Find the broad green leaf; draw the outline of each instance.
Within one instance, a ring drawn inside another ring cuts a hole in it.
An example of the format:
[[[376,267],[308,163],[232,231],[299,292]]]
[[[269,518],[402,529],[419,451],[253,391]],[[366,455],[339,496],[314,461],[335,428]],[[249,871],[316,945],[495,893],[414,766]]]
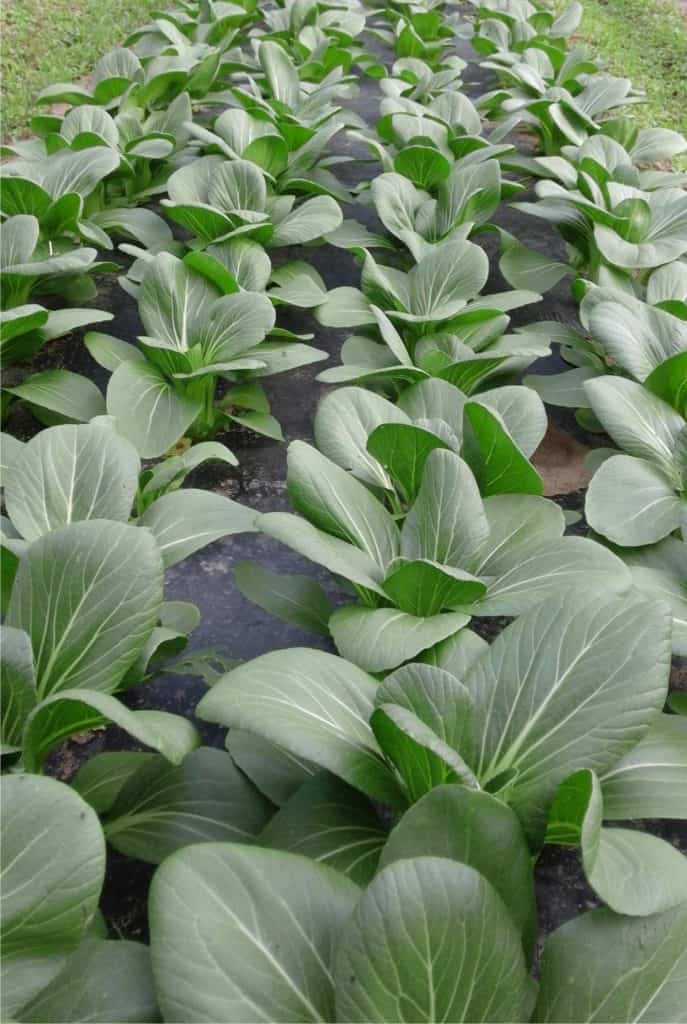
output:
[[[485,499],[483,505],[488,526],[486,537],[473,555],[469,569],[479,575],[497,577],[517,569],[524,555],[530,553],[531,548],[538,550],[562,538],[565,530],[565,519],[562,511],[555,502],[537,496],[527,495],[498,495]]]
[[[468,629],[464,629],[438,645],[424,656],[423,661],[430,665],[443,669],[461,681],[467,671],[488,648],[487,642],[477,634]]]
[[[474,869],[456,861],[438,857],[421,857],[393,862],[378,875],[363,894],[343,932],[334,964],[337,1018],[346,1021],[463,1021],[527,1021],[531,1005],[531,988],[518,931],[502,899],[488,881]]]
[[[201,410],[201,404],[198,400],[190,398],[172,385],[156,367],[149,363],[136,360],[127,360],[117,367],[109,382],[107,392],[107,412],[116,418],[118,432],[131,442],[143,458],[154,458],[163,455],[180,439]]]
[[[409,802],[413,803],[437,786],[447,783],[457,783],[475,789],[480,788],[474,775],[461,756],[445,742],[413,711],[395,704],[380,703],[371,717],[370,723],[380,747],[389,761],[394,764],[403,783]]]
[[[380,862],[381,870],[394,861],[427,856],[447,858],[466,864],[478,871],[497,891],[510,911],[514,922],[521,931],[523,944],[528,960],[532,957],[536,932],[536,916],[533,875],[530,863],[530,854],[517,818],[511,809],[490,794],[458,785],[444,785],[434,789],[409,808],[392,831],[383,850]]]
[[[138,520],[138,525],[149,528],[156,540],[166,568],[173,565],[214,541],[241,532],[253,532],[256,528],[256,515],[253,510],[219,494],[197,489],[187,488],[164,495],[153,502]]]
[[[450,448],[438,435],[415,425],[399,422],[382,424],[372,431],[367,440],[367,449],[401,487],[409,503],[414,500],[419,490],[425,463],[431,451],[437,448]]]
[[[416,663],[403,666],[387,676],[377,689],[376,704],[392,704],[412,712],[444,742],[458,752],[469,751],[472,739],[470,730],[471,712],[471,700],[466,690],[457,678],[440,668],[422,663]]]
[[[258,49],[258,57],[267,79],[272,96],[294,112],[298,106],[300,95],[300,84],[298,74],[285,49],[275,42],[267,40],[260,43]]]
[[[590,367],[579,367],[556,374],[536,375],[529,375],[524,378],[524,384],[534,389],[544,402],[551,405],[572,408],[586,408],[590,405],[584,385],[587,381],[592,380],[598,376],[598,371]]]
[[[399,531],[391,515],[366,487],[311,446],[295,440],[288,448],[287,490],[293,506],[316,527],[353,544],[364,552],[383,570],[399,552]]]
[[[687,780],[687,722],[682,716],[661,714],[654,717],[648,731],[639,743],[601,777],[605,818],[623,820],[634,818],[663,818],[682,819],[687,818],[687,804],[684,797]]]
[[[472,431],[470,438],[473,443],[464,445],[466,460],[474,472],[481,494],[486,497],[503,493],[542,494],[543,483],[538,473],[514,442],[499,415],[478,402],[468,402],[465,406],[465,414]]]
[[[5,389],[11,394],[41,411],[45,410],[61,421],[87,422],[93,418],[106,412],[103,396],[95,384],[87,378],[67,370],[45,370],[32,375],[20,385]]]
[[[78,796],[62,783],[49,778],[25,774],[2,777],[3,872],[2,939],[8,974],[12,971],[12,961],[21,958],[67,952],[77,946],[97,907],[105,869],[105,843],[96,813]]]
[[[538,396],[531,389],[516,385],[502,385],[493,389],[481,392],[474,398],[475,402],[492,410],[501,420],[512,440],[528,459],[532,456],[544,438],[547,428],[547,417],[544,405]]]
[[[329,636],[328,621],[332,611],[332,607],[326,594],[320,585],[309,576],[277,574],[254,562],[238,562],[234,571],[238,588],[247,599],[270,613],[293,625],[325,636]]]
[[[185,352],[192,346],[197,331],[207,319],[208,307],[218,296],[218,292],[203,276],[192,271],[180,260],[168,253],[162,252],[147,264],[141,282],[139,297],[139,313],[147,336],[156,340],[159,345],[180,352]]]
[[[79,689],[63,689],[49,696],[34,708],[27,720],[24,741],[25,761],[27,769],[37,772],[41,771],[46,757],[52,749],[65,739],[111,721],[124,730],[136,741],[158,751],[171,762],[178,763],[199,744],[199,737],[193,725],[186,718],[163,711],[145,710],[132,711],[112,695],[83,687]]]
[[[451,166],[447,157],[430,145],[408,145],[403,148],[394,159],[394,170],[407,178],[420,188],[430,190],[434,189],[449,175]]]
[[[648,390],[674,407],[687,420],[687,350],[671,357],[658,365],[644,381],[644,385]]]
[[[368,885],[376,871],[378,862],[387,834],[369,801],[342,781],[326,773],[320,773],[302,785],[269,822],[259,837],[260,844],[267,848],[297,853],[335,868],[360,885]]]
[[[462,241],[445,243],[435,248],[412,269],[408,276],[411,312],[429,321],[446,319],[460,311],[468,300],[474,297],[486,283],[488,272],[488,259],[485,252],[473,243]]]
[[[143,647],[157,619],[162,596],[162,561],[152,534],[121,523],[92,520],[58,528],[33,543],[22,558],[14,582],[6,622],[29,633],[34,653],[38,696],[42,698],[55,691],[82,687],[107,693],[115,690]]]
[[[397,805],[402,801],[392,773],[383,761],[369,725],[376,689],[376,682],[358,667],[330,654],[305,648],[270,652],[242,665],[225,675],[200,702],[196,711],[200,718],[256,733],[295,755],[319,764],[370,796]]]
[[[465,565],[467,559],[487,536],[488,526],[483,504],[474,476],[465,462],[453,452],[435,449],[427,458],[418,496],[404,523],[401,535],[401,552],[405,558],[419,558],[454,566]]]
[[[157,757],[153,752],[143,753],[127,751],[117,752],[105,751],[88,758],[70,781],[70,786],[100,815],[105,814],[111,807],[118,793],[128,778],[139,770],[141,765]]]
[[[171,764],[162,758],[147,761],[122,786],[108,812],[104,827],[105,835],[110,845],[127,856],[157,864],[179,848],[195,843],[216,841],[249,843],[261,832],[272,813],[272,806],[235,766],[228,753],[207,747],[190,752],[180,763]]]
[[[226,735],[226,746],[232,758],[241,770],[266,797],[277,807],[284,805],[318,770],[317,766],[283,748],[264,739],[261,735],[236,728],[231,728]]]
[[[226,843],[207,843],[183,849],[168,859],[155,874],[150,897],[150,914],[152,961],[160,1008],[166,1021],[316,1021],[334,1019],[334,990],[329,964],[342,927],[352,912],[359,893],[357,886],[338,871],[293,854]]]
[[[71,1022],[88,1021],[97,1024],[109,1024],[113,1021],[141,1022],[145,1024],[159,1016],[151,969],[149,949],[144,944],[125,940],[112,940],[89,938],[67,959],[59,973],[32,999],[20,1010],[20,1020],[27,1022]]]
[[[457,612],[440,614],[429,617],[417,617],[393,608],[374,609],[350,605],[336,610],[330,618],[329,627],[338,651],[344,657],[370,672],[378,672],[393,669],[462,629],[469,621],[469,616]]]
[[[687,578],[687,543],[671,536],[651,546],[632,549],[622,552],[623,559],[630,569],[633,583],[639,592],[649,599],[664,601],[671,606],[673,614],[673,654],[687,656],[687,593],[684,582]]]
[[[631,1020],[637,1024],[656,1024],[663,1021],[685,1021],[687,949],[684,939],[687,928],[687,903],[671,910],[645,918],[635,918],[618,915],[607,909],[600,909],[584,914],[559,928],[547,938],[543,953],[540,991],[533,1019],[538,1022],[605,1022],[621,1024]]]
[[[550,812],[547,830],[547,841],[580,846],[584,872],[589,884],[603,902],[616,912],[633,916],[646,916],[667,910],[687,899],[687,858],[668,843],[658,837],[634,830],[602,827],[604,812],[601,786],[595,773],[588,768],[576,772],[561,784]]]
[[[125,440],[105,427],[88,425],[63,425],[42,431],[25,445],[20,459],[8,475],[5,486],[5,500],[8,513],[15,526],[26,540],[32,541],[58,527],[73,522],[96,518],[128,522],[137,486],[140,463],[135,449]]]
[[[653,543],[662,539],[680,526],[686,502],[676,494],[674,486],[664,472],[645,460],[627,455],[615,455],[604,462],[596,471],[588,488],[585,503],[585,514],[588,522],[593,529],[617,544],[632,547]]]
[[[27,717],[36,703],[36,690],[32,648],[30,639],[25,631],[8,626],[0,626],[0,656],[1,718],[0,751],[4,754],[20,750],[22,746],[24,727]]]
[[[683,417],[669,404],[656,396],[636,382],[608,375],[587,382],[585,387],[592,409],[608,434],[627,455],[647,460],[669,477],[677,474],[675,452],[677,438],[685,424]]]
[[[342,223],[343,217],[339,205],[332,197],[323,195],[314,197],[297,206],[280,221],[275,227],[270,244],[275,247],[282,246],[300,245],[313,241],[334,230]]]
[[[321,325],[331,327],[346,327],[361,326],[375,323],[375,319],[370,302],[359,289],[343,285],[328,292],[326,301],[315,310],[315,317]]]
[[[399,399],[399,407],[413,420],[441,420],[448,425],[452,432],[458,439],[462,439],[463,417],[465,397],[457,388],[442,379],[432,378],[420,382],[404,390]]]
[[[314,434],[317,447],[325,456],[366,484],[391,490],[392,483],[389,476],[368,449],[368,438],[380,424],[408,424],[408,417],[391,402],[374,393],[358,387],[342,387],[328,393],[319,403],[314,422]]]
[[[505,797],[519,817],[531,845],[536,848],[543,839],[547,814],[559,784],[575,771],[593,764],[600,776],[611,768],[641,739],[665,701],[670,653],[670,623],[667,607],[627,597],[578,593],[551,599],[524,614],[497,637],[486,654],[475,663],[463,680],[474,701],[474,730],[481,739],[473,768],[484,787],[507,771],[512,774]]]
[[[461,570],[425,560],[404,561],[399,559],[393,565],[383,584],[385,591],[397,608],[414,616],[433,616],[445,609],[455,609],[477,602],[487,591],[486,583]]]
[[[588,593],[625,593],[630,587],[631,577],[622,561],[608,549],[587,538],[572,536],[547,542],[540,547],[532,541],[499,553],[495,536],[489,535],[489,551],[494,553],[501,563],[502,572],[490,585],[486,595],[474,608],[482,615],[518,615],[543,601],[567,594],[572,590],[584,590]],[[480,567],[480,574],[489,574],[494,566],[487,564]],[[528,524],[526,520],[522,525],[525,538]]]
[[[142,362],[145,358],[141,350],[133,345],[118,338],[98,332],[88,332],[84,337],[84,344],[92,357],[98,364],[112,373],[118,368],[121,363],[131,360]]]
[[[308,559],[322,565],[336,575],[341,576],[362,587],[384,597],[384,592],[381,586],[383,572],[375,561],[363,551],[314,527],[306,519],[287,513],[265,513],[258,517],[257,524],[261,531],[285,544]]]

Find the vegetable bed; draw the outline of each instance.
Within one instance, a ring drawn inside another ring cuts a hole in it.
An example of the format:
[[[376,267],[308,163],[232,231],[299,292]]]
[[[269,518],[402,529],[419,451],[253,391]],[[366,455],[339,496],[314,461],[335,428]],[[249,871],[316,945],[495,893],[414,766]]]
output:
[[[3,540],[3,1019],[22,1021],[687,1021],[687,177],[669,166],[687,147],[678,131],[636,128],[630,110],[643,97],[572,42],[581,5],[557,17],[527,0],[462,4],[299,0],[268,6],[187,0],[174,4],[101,61],[87,83],[49,87],[31,139],[7,146],[2,172]]]

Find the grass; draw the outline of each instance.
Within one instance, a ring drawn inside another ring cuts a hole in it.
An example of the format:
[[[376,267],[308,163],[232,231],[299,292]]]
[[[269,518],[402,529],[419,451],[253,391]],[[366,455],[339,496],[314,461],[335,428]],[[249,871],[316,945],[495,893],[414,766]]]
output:
[[[2,94],[2,138],[17,137],[25,132],[31,118],[37,111],[34,98],[47,85],[60,82],[70,82],[88,74],[103,54],[122,42],[133,29],[145,23],[153,9],[160,9],[160,0],[3,0],[0,11]]]
[[[627,113],[643,126],[660,126],[684,132],[687,126],[687,10],[680,11],[677,0],[583,0],[584,13],[576,38],[587,45],[593,53],[603,59],[609,72],[631,79],[634,86],[647,92],[647,103],[627,108]],[[557,13],[568,7],[571,0],[550,0]]]

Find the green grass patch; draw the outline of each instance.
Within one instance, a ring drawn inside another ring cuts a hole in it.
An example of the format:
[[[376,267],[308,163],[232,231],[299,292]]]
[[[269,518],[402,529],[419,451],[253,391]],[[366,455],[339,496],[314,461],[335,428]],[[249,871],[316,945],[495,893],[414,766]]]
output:
[[[0,30],[2,37],[2,134],[4,138],[16,137],[27,130],[30,119],[37,111],[34,98],[47,85],[60,82],[69,82],[87,75],[101,56],[120,43],[134,29],[145,23],[153,10],[160,7],[160,0],[5,0],[0,10]]]
[[[611,73],[632,79],[633,85],[647,92],[647,103],[627,108],[625,113],[643,126],[658,126],[683,131],[687,128],[687,22],[674,0],[583,0],[584,14],[575,40],[587,44],[596,56],[602,58]],[[570,0],[552,0],[552,5],[558,13],[569,6]]]

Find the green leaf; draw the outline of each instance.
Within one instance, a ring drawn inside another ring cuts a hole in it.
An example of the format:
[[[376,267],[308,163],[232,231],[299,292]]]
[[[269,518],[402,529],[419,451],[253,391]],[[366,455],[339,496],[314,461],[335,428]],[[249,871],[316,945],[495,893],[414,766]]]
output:
[[[532,957],[536,935],[536,914],[533,875],[530,863],[530,854],[517,818],[511,809],[490,794],[458,785],[444,785],[433,789],[407,810],[388,838],[380,859],[380,870],[396,861],[425,856],[448,858],[470,866],[480,873],[500,895],[521,932],[524,949],[528,960]]]
[[[253,562],[244,561],[236,564],[235,573],[238,589],[250,601],[284,621],[296,626],[325,636],[329,636],[328,621],[332,611],[332,607],[322,587],[310,577],[275,573]]]
[[[383,570],[399,552],[399,531],[391,515],[363,484],[319,453],[316,448],[295,440],[288,448],[287,490],[293,506],[316,527],[352,544],[367,554]]]
[[[318,406],[314,422],[314,434],[317,447],[325,456],[366,484],[391,490],[392,484],[389,476],[380,465],[378,459],[369,453],[369,436],[382,424],[409,424],[408,417],[390,401],[360,387],[340,387],[324,396]]]
[[[96,910],[105,869],[105,844],[97,815],[81,798],[62,783],[47,777],[19,774],[1,778],[4,872],[2,926],[3,960],[7,959],[7,972],[11,973],[14,959],[62,953],[76,947]],[[48,851],[61,851],[59,856],[48,856]]]
[[[636,382],[608,375],[588,382],[585,386],[592,408],[605,430],[627,455],[647,460],[669,477],[676,476],[676,462],[675,451],[678,437],[685,424],[683,417],[669,404],[656,396]]]
[[[295,648],[262,655],[226,674],[199,703],[196,714],[202,719],[253,732],[295,755],[319,764],[370,796],[397,806],[402,800],[392,773],[383,761],[369,725],[376,689],[376,682],[358,667],[330,654],[310,649]]]
[[[687,655],[687,592],[683,584],[687,576],[687,543],[672,536],[650,546],[623,551],[622,556],[631,573],[633,584],[641,594],[649,599],[664,601],[671,606],[673,614],[673,653],[677,655]]]
[[[98,332],[88,332],[84,337],[84,344],[92,357],[98,364],[112,373],[118,368],[121,363],[132,360],[134,361],[143,362],[145,358],[141,350],[133,345],[118,338]]]
[[[132,776],[142,765],[154,759],[156,755],[152,753],[106,751],[88,758],[81,766],[70,782],[70,786],[100,815],[105,814],[111,807],[118,793],[128,778]]]
[[[199,737],[193,725],[185,718],[162,711],[146,710],[132,711],[112,695],[83,687],[78,689],[63,689],[40,702],[33,710],[27,720],[24,741],[25,761],[27,769],[37,772],[41,771],[46,757],[54,747],[69,737],[109,722],[115,723],[137,741],[159,752],[171,762],[178,763],[199,744]]]
[[[325,302],[315,310],[315,317],[321,325],[331,327],[349,327],[366,325],[375,323],[375,319],[370,302],[359,289],[346,286],[341,286],[329,291]]]
[[[342,928],[352,911],[360,891],[354,883],[335,870],[294,854],[213,842],[180,850],[163,864],[154,877],[150,898],[151,941],[155,981],[161,1010],[167,1020],[244,1022],[249,1019],[314,1021],[333,1020],[334,994],[329,965]]]
[[[524,378],[524,384],[534,389],[546,404],[570,408],[587,408],[590,404],[583,384],[599,375],[597,371],[589,366],[577,367],[557,374],[535,375],[529,375]]]
[[[128,439],[143,458],[156,458],[166,453],[183,435],[201,410],[201,403],[176,390],[156,367],[149,363],[136,360],[127,360],[117,367],[109,382],[107,392],[107,412],[116,418],[118,432]]]
[[[341,576],[362,587],[384,597],[384,592],[381,586],[383,572],[371,557],[356,547],[313,527],[306,519],[287,513],[266,513],[261,515],[257,521],[259,529],[266,534],[280,541],[310,560],[322,565],[336,575]]]
[[[645,916],[662,912],[687,899],[687,859],[676,849],[656,836],[634,830],[602,827],[604,813],[601,786],[595,773],[587,768],[576,772],[561,784],[551,809],[547,831],[547,841],[580,846],[585,876],[593,890],[614,912],[635,916]]]
[[[590,526],[598,533],[621,545],[632,547],[658,542],[680,526],[685,503],[675,492],[674,486],[664,472],[645,460],[627,455],[613,455],[596,470],[588,489],[585,502],[585,515]]]
[[[398,861],[385,868],[364,892],[341,937],[334,965],[337,1017],[346,1021],[526,1021],[531,1008],[531,988],[518,932],[499,894],[482,875],[467,865],[439,857],[422,857]]]
[[[59,973],[31,1000],[21,1009],[20,1018],[27,1022],[55,1021],[70,1022],[88,1021],[97,1024],[109,1024],[113,1021],[148,1022],[159,1018],[148,949],[143,943],[121,940],[87,939],[66,961]]]
[[[477,602],[487,591],[487,584],[462,570],[424,560],[405,561],[399,560],[393,564],[391,571],[384,581],[384,589],[397,608],[412,615],[424,617],[435,615],[445,609],[455,609]]]
[[[330,619],[329,627],[338,651],[344,657],[370,672],[378,672],[393,669],[462,629],[469,621],[469,616],[457,612],[440,614],[429,617],[416,617],[405,612],[390,608],[374,609],[351,605],[336,610]]]
[[[484,250],[473,243],[465,241],[445,243],[432,249],[409,273],[408,282],[410,297],[410,309],[412,313],[428,321],[435,321],[449,318],[459,312],[485,285],[489,268],[488,259]]]
[[[465,462],[455,453],[445,450],[435,450],[427,457],[419,494],[404,523],[401,535],[401,552],[405,558],[425,559],[453,566],[465,565],[468,558],[487,537],[488,525],[483,503],[473,474]]]
[[[226,735],[226,746],[232,758],[241,770],[266,797],[276,806],[283,806],[318,770],[317,766],[283,748],[266,740],[262,736],[233,727]]]
[[[73,522],[91,519],[104,519],[128,522],[137,487],[140,464],[136,450],[124,439],[105,427],[88,425],[63,425],[42,431],[24,446],[21,459],[16,462],[6,479],[5,496],[7,511],[15,526],[26,540],[32,541],[58,527]]]
[[[474,731],[481,739],[473,767],[483,787],[505,772],[513,774],[505,797],[518,815],[533,849],[543,841],[546,818],[559,784],[575,771],[593,764],[600,775],[612,768],[646,733],[648,726],[665,701],[670,653],[670,626],[667,607],[625,597],[578,593],[552,599],[527,612],[503,631],[463,679],[474,703]]]
[[[543,483],[538,473],[514,442],[500,416],[479,402],[468,402],[465,406],[465,414],[471,426],[475,446],[465,446],[466,460],[473,470],[483,497],[505,493],[543,494]]]
[[[683,1019],[687,984],[684,971],[687,966],[687,948],[683,939],[687,928],[687,903],[675,909],[646,918],[624,917],[604,908],[584,914],[559,928],[547,938],[543,954],[540,992],[533,1019],[538,1022],[589,1022],[602,1020],[615,1024],[669,1021]]]
[[[163,495],[151,504],[137,521],[139,526],[149,528],[156,540],[166,568],[173,565],[216,540],[242,532],[253,532],[256,528],[256,514],[253,510],[219,494],[197,489],[188,488]]]
[[[0,626],[1,643],[0,648],[0,660],[1,714],[0,751],[4,754],[21,750],[25,722],[36,702],[36,692],[33,656],[30,639],[25,631],[8,626]]]
[[[228,753],[208,747],[202,747],[189,753],[176,765],[159,758],[145,762],[122,786],[109,810],[104,827],[105,835],[110,845],[127,856],[157,864],[176,850],[194,843],[216,841],[249,843],[261,832],[272,813],[272,806],[235,766]]]
[[[167,348],[177,352],[185,352],[193,345],[197,332],[208,320],[208,306],[218,298],[218,291],[201,275],[192,271],[180,260],[168,253],[162,251],[147,264],[142,278],[139,295],[139,313],[147,336],[156,341],[160,347]]]
[[[121,523],[92,520],[58,528],[33,543],[22,558],[14,582],[7,618],[8,625],[25,629],[30,636],[35,658],[38,696],[42,698],[55,691],[80,687],[112,693],[143,647],[157,619],[162,597],[162,561],[152,534]]]
[[[572,536],[550,541],[538,547],[532,538],[527,537],[530,524],[526,521],[510,525],[522,528],[524,543],[499,550],[497,535],[492,533],[478,556],[480,563],[479,572],[482,576],[491,575],[496,563],[500,565],[501,574],[490,584],[486,595],[474,609],[481,615],[518,615],[541,602],[566,594],[575,589],[584,589],[589,593],[625,593],[629,588],[631,580],[626,567],[619,558],[606,548],[587,538]],[[532,496],[523,496],[523,500],[537,500]],[[494,562],[490,564],[490,555],[496,556]]]
[[[387,836],[371,804],[361,794],[338,779],[326,773],[320,773],[303,784],[270,821],[259,838],[259,843],[267,848],[297,853],[335,868],[360,885],[367,885],[375,874],[379,858]]]
[[[34,374],[20,385],[4,389],[16,397],[25,401],[40,411],[45,410],[61,421],[87,422],[93,418],[106,413],[104,397],[94,383],[81,375],[64,370],[46,370]]]
[[[417,425],[400,423],[385,423],[375,428],[369,436],[367,442],[367,449],[401,487],[408,501],[413,502],[420,487],[424,467],[430,452],[437,448],[450,448],[439,436]]]
[[[687,418],[687,352],[681,352],[664,361],[655,368],[644,381],[644,387],[668,403],[685,418]]]
[[[447,178],[450,172],[450,164],[447,158],[432,146],[418,145],[408,145],[403,148],[394,159],[394,170],[411,181],[420,188],[430,191]]]
[[[270,244],[273,247],[299,245],[311,242],[336,229],[344,221],[339,205],[332,197],[323,195],[314,197],[297,206],[280,221],[275,227]]]
[[[402,780],[410,803],[415,802],[432,789],[447,782],[456,783],[478,789],[478,784],[473,774],[461,756],[446,743],[411,710],[392,704],[381,703],[375,710],[371,718],[371,726],[379,744],[386,757],[396,768]]]
[[[604,815],[606,819],[656,818],[687,819],[687,807],[684,796],[687,779],[687,721],[676,715],[661,714],[654,717],[649,729],[639,743],[601,777],[601,782],[604,804]]]
[[[293,111],[298,107],[300,95],[300,83],[298,74],[286,51],[275,42],[267,40],[260,43],[258,49],[258,58],[265,73],[271,94],[277,100]]]

